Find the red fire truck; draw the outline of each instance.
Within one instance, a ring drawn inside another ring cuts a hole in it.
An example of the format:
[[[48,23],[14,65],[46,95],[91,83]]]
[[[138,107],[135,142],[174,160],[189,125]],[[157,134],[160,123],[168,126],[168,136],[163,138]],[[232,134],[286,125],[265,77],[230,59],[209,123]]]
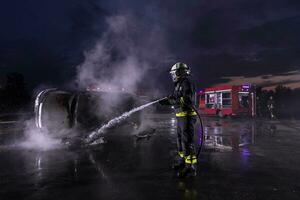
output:
[[[254,117],[256,114],[256,104],[255,87],[249,84],[243,85],[222,85],[204,89],[198,92],[199,102],[199,107],[201,111],[205,114],[212,115],[216,115],[221,117],[228,116],[250,116]]]

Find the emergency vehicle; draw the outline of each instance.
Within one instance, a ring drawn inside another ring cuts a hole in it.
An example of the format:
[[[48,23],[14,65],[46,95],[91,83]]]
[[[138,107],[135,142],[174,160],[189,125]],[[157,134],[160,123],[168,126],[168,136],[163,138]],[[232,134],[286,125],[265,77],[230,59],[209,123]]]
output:
[[[256,104],[255,87],[249,84],[243,85],[223,85],[207,88],[202,90],[198,92],[199,102],[199,108],[202,113],[209,115],[216,115],[220,117],[229,116],[250,116],[254,117],[256,114]]]

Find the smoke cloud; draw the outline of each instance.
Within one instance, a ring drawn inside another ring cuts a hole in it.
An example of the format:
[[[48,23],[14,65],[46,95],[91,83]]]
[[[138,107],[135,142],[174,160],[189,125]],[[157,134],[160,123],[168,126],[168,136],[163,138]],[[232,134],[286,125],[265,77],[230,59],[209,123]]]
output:
[[[114,90],[132,92],[137,92],[139,89],[139,84],[146,84],[142,81],[148,80],[151,85],[151,80],[154,77],[147,77],[148,70],[156,70],[163,67],[172,60],[166,44],[164,30],[161,26],[157,25],[146,24],[141,20],[131,14],[121,14],[119,15],[111,16],[106,18],[107,29],[97,41],[93,48],[85,52],[85,58],[83,63],[77,67],[77,73],[76,82],[80,88],[85,88],[92,86],[102,90]]]
[[[24,133],[25,137],[25,141],[21,142],[19,145],[24,148],[29,149],[42,150],[44,151],[53,149],[61,147],[61,141],[60,139],[56,139],[50,136],[48,130],[44,129],[45,130],[38,129],[35,125],[34,120],[29,120],[25,122],[25,128]]]

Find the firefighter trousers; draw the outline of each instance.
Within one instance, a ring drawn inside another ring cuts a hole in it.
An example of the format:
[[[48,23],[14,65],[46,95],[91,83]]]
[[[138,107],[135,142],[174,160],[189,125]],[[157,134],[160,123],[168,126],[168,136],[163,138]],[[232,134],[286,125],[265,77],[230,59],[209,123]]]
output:
[[[187,159],[193,160],[191,159],[196,159],[195,156],[194,137],[194,126],[197,119],[196,120],[196,116],[185,116],[183,117],[177,117],[177,145],[178,151],[180,156],[185,158],[186,162],[188,162]],[[194,163],[193,161],[192,164]]]

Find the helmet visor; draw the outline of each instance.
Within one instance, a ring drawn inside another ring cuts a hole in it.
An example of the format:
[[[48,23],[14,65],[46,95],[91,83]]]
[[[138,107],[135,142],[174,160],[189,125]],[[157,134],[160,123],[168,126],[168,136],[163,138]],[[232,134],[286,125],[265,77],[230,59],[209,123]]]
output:
[[[171,70],[170,73],[171,77],[174,82],[177,81],[177,77],[176,72],[175,70]]]

